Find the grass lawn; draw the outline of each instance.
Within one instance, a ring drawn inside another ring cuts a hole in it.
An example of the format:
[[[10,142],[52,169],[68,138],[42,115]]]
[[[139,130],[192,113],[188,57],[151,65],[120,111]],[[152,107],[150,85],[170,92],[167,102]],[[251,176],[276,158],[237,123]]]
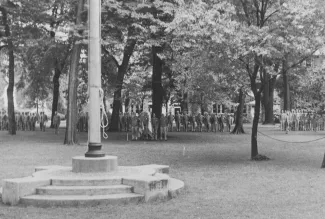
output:
[[[149,219],[162,218],[259,218],[309,218],[316,219],[325,217],[325,170],[320,168],[325,148],[325,139],[316,142],[300,144],[279,142],[260,135],[258,139],[259,145],[259,152],[271,158],[269,161],[254,162],[249,160],[250,156],[250,126],[245,129],[248,134],[240,135],[231,135],[227,133],[170,133],[170,139],[166,142],[126,142],[126,133],[109,133],[109,139],[103,141],[103,149],[107,154],[118,156],[119,165],[164,164],[171,166],[170,175],[184,181],[186,185],[185,192],[175,199],[164,201],[134,205],[113,206],[102,206],[87,208],[39,208],[18,206],[13,207],[0,204],[0,219],[44,219],[55,218],[59,219],[68,218],[82,219],[133,218]],[[87,148],[87,133],[79,134],[80,146],[66,146],[62,144],[64,135],[63,128],[57,137],[50,128],[45,132],[18,132],[16,136],[10,136],[5,132],[0,132],[0,179],[22,177],[31,175],[35,166],[46,165],[66,165],[71,166],[71,157],[84,154]],[[292,132],[287,135],[270,126],[258,128],[264,133],[276,138],[288,141],[304,141],[311,140],[325,136],[325,132]]]

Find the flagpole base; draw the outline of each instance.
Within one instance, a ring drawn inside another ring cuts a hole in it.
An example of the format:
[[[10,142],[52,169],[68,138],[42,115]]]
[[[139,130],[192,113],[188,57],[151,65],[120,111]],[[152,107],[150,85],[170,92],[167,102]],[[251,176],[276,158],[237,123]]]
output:
[[[85,154],[85,157],[94,157],[92,158],[100,157],[104,157],[105,155],[105,153],[101,150],[102,146],[100,143],[89,143],[88,146],[88,150]]]

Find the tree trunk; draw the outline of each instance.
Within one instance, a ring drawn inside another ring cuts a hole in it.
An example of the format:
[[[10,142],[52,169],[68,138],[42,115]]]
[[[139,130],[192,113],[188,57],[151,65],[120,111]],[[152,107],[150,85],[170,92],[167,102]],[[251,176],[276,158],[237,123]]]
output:
[[[113,109],[112,113],[110,131],[118,131],[118,127],[119,113],[121,111],[122,105],[121,97],[123,81],[124,81],[124,77],[127,72],[128,67],[130,58],[134,50],[134,48],[136,44],[136,40],[132,38],[131,40],[130,36],[127,41],[126,45],[124,49],[122,65],[118,66],[117,82],[116,87],[114,92]]]
[[[276,78],[276,76],[271,76],[273,77],[269,79],[269,85],[268,87],[269,91],[269,95],[268,102],[269,103],[265,104],[265,119],[264,124],[274,124],[274,116],[273,111],[274,93]],[[266,90],[266,87],[265,88]]]
[[[239,98],[238,102],[239,104],[237,108],[236,115],[236,121],[235,126],[232,132],[230,133],[234,134],[238,134],[245,133],[243,127],[243,118],[244,100],[245,98],[243,92],[241,88],[239,91]]]
[[[253,122],[251,140],[251,159],[254,159],[258,154],[257,136],[258,125],[260,113],[260,106],[261,94],[260,92],[256,92],[255,97],[255,106]]]
[[[53,119],[54,116],[56,111],[57,111],[58,106],[59,94],[59,90],[60,86],[59,79],[61,74],[61,70],[56,67],[55,69],[55,73],[53,77],[53,95],[52,108],[51,125],[51,126],[49,127],[54,128]]]
[[[161,59],[159,58],[157,54],[162,52],[163,50],[164,49],[160,46],[152,46],[153,62],[152,86],[152,109],[154,114],[155,112],[156,117],[159,118],[161,117],[162,109],[163,97],[162,78],[162,69],[163,63]],[[158,133],[160,133],[159,131],[158,129]]]
[[[288,62],[286,58],[283,60],[282,73],[283,77],[284,91],[284,110],[291,110],[290,107],[290,92],[288,74]]]
[[[77,108],[77,92],[78,80],[79,64],[81,49],[81,44],[76,43],[77,39],[75,38],[71,56],[69,74],[68,97],[67,121],[64,143],[65,144],[71,145],[79,142],[76,135],[77,127],[76,128],[78,111]],[[82,23],[81,18],[81,14],[84,10],[85,0],[79,0],[77,8],[76,25],[80,25]]]
[[[8,22],[8,16],[6,8],[2,7],[0,7],[0,11],[2,12],[2,23],[5,28],[5,35],[7,38],[8,55],[9,59],[9,67],[8,72],[9,78],[9,82],[7,90],[8,108],[8,130],[9,134],[14,135],[16,134],[16,124],[15,117],[14,100],[13,96],[14,90],[14,72],[15,74],[14,68],[15,64],[14,55],[14,46],[11,37],[10,28]]]
[[[269,99],[270,95],[269,85],[270,81],[270,75],[265,71],[267,70],[263,69],[263,76],[264,82],[263,80],[264,85],[263,96],[261,103],[262,101],[262,118],[263,124],[265,124],[267,119],[266,118],[268,117],[268,113],[269,113],[267,109],[268,109],[268,105],[270,101]]]

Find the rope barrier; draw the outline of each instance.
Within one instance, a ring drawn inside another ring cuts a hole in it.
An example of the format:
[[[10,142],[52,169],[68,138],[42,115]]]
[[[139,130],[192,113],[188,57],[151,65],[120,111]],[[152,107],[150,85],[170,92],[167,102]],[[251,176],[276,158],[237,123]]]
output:
[[[108,137],[108,136],[106,132],[105,133],[105,128],[108,127],[108,117],[105,110],[104,103],[104,92],[102,88],[99,89],[100,101],[100,125],[103,131],[103,136],[106,140]],[[106,120],[106,124],[105,122]]]
[[[265,134],[259,131],[258,132],[258,133],[271,139],[282,142],[289,143],[308,143],[318,141],[322,139],[325,139],[325,137],[320,138],[308,141],[287,141],[275,138]]]

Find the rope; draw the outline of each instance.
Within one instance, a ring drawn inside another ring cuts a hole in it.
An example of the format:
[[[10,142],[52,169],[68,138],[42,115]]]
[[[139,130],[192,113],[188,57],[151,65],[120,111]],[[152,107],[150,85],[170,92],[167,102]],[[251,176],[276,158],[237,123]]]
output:
[[[287,141],[275,138],[265,134],[259,131],[257,132],[260,133],[262,135],[274,140],[287,143],[308,143],[318,141],[322,139],[325,139],[325,137],[320,138],[308,141]]]
[[[104,103],[104,92],[102,88],[99,88],[100,102],[100,118],[101,122],[100,125],[103,131],[103,136],[106,140],[108,137],[108,136],[106,132],[105,133],[105,129],[108,125],[108,117],[105,110]],[[106,124],[105,122],[106,120]]]

